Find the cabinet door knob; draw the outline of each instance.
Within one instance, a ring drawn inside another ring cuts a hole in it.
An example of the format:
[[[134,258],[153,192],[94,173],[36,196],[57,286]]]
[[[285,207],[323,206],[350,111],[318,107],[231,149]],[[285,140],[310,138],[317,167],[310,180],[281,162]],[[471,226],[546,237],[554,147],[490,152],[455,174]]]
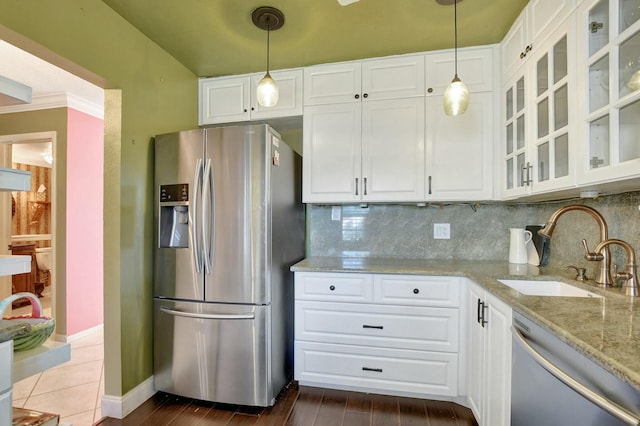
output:
[[[368,98],[368,94],[366,92],[363,96],[364,98]]]
[[[427,89],[428,94],[429,93],[433,93],[433,87],[432,89],[431,87]]]
[[[360,97],[360,95],[359,94],[355,94],[354,98],[355,96],[355,99],[359,99]]]
[[[332,291],[336,290],[335,289],[335,286],[334,285],[330,285],[329,289]]]
[[[413,291],[414,294],[419,294],[419,290],[418,288],[414,288]]]
[[[247,111],[246,107],[243,111],[243,112],[247,112]]]

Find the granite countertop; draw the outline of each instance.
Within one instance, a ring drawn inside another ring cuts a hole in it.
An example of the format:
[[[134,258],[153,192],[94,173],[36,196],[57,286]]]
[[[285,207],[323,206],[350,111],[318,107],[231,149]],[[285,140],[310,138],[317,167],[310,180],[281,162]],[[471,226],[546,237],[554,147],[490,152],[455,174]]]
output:
[[[15,336],[27,333],[31,331],[31,326],[27,323],[0,319],[0,343],[13,339]]]
[[[618,288],[602,290],[593,281],[583,283],[573,280],[572,273],[564,270],[526,265],[511,265],[506,262],[492,261],[436,260],[377,258],[310,257],[292,266],[291,271],[322,272],[337,272],[463,276],[470,279],[509,305],[516,311],[523,314],[636,389],[640,392],[640,298],[627,297]],[[524,295],[497,281],[503,279],[560,280],[604,296],[603,298],[554,297],[529,296]]]

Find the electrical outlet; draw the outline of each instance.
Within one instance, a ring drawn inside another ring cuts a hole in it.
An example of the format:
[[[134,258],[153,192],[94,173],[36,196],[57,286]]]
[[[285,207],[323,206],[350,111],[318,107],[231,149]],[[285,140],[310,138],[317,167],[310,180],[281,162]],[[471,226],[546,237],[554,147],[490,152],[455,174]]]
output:
[[[448,223],[434,223],[434,227],[433,236],[434,239],[450,239],[450,224]]]
[[[339,206],[332,206],[331,213],[331,220],[334,221],[340,221],[341,219],[341,207]]]

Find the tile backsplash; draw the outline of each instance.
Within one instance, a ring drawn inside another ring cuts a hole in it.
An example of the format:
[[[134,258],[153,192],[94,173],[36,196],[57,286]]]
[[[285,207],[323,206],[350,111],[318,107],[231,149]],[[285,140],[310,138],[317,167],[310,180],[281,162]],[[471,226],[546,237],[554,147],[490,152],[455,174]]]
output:
[[[581,199],[550,202],[523,203],[433,204],[422,207],[411,205],[379,205],[371,204],[364,208],[357,205],[330,206],[307,205],[307,256],[347,256],[392,257],[435,259],[508,260],[509,228],[529,225],[544,224],[555,210],[567,204],[584,204],[594,208],[602,214],[609,227],[609,238],[625,239],[640,255],[640,191],[599,197],[595,199]],[[595,270],[594,262],[585,261],[581,239],[586,237],[591,249],[599,242],[599,227],[591,216],[579,211],[571,211],[560,217],[551,242],[550,266],[565,266],[571,264]],[[434,239],[434,223],[450,223],[450,239]],[[612,246],[612,261],[622,265],[627,262],[620,247]]]

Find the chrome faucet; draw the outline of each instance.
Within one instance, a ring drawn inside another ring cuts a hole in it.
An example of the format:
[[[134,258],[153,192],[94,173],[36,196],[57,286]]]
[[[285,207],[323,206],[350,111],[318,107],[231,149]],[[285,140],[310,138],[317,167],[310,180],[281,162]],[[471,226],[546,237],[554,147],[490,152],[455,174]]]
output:
[[[575,210],[585,212],[594,218],[599,225],[601,242],[608,240],[608,227],[605,220],[601,214],[593,208],[584,205],[574,204],[561,207],[554,212],[545,226],[537,233],[544,238],[551,239],[557,220],[566,212]],[[594,281],[602,287],[611,287],[613,283],[610,272],[610,254],[608,248],[604,246],[601,254],[603,258],[599,259],[599,265],[597,274]]]
[[[587,241],[584,239],[582,240],[586,253],[585,258],[588,260],[600,261],[604,257],[604,253],[609,245],[615,244],[623,247],[627,257],[627,264],[624,272],[618,272],[616,264],[614,278],[626,280],[622,286],[627,296],[640,296],[637,272],[637,267],[635,251],[632,246],[623,240],[615,239],[609,239],[601,242],[594,248],[594,252],[590,252],[587,245]]]

